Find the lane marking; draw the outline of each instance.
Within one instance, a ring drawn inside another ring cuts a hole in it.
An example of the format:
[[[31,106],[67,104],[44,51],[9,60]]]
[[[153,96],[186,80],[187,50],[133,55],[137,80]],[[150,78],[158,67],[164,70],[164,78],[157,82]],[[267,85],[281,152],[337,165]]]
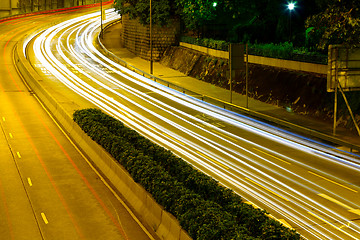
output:
[[[243,203],[250,205],[251,205],[256,209],[262,209],[260,207],[253,203],[249,201]]]
[[[355,214],[360,215],[360,209],[350,209],[349,212],[351,212]]]
[[[93,164],[83,153],[69,136],[64,130],[62,126],[58,123],[47,109],[36,95],[33,96],[37,99],[37,100],[44,110],[68,140],[77,151],[87,163],[90,167],[97,175],[101,180],[106,187],[111,191],[116,198],[118,200],[131,216],[144,232],[149,238],[151,240],[156,240],[139,219],[134,213],[133,211],[124,201],[118,194],[116,190],[114,190],[112,186],[108,184],[107,179],[106,181],[102,175]]]
[[[10,138],[12,139],[13,137],[12,133],[9,133]]]
[[[5,117],[2,117],[2,119],[5,123],[6,120]]]
[[[17,152],[18,159],[19,157],[21,160],[21,156],[19,152]]]
[[[318,177],[328,181],[344,188],[345,188],[349,190],[357,193],[358,191],[348,187],[332,180],[322,176],[310,171],[307,171],[310,173]]]
[[[332,202],[344,207],[344,208],[351,209],[353,208],[349,206],[344,203],[341,202],[325,194],[317,194],[320,196]]]
[[[291,225],[284,219],[276,219],[286,227],[290,229],[293,229]]]
[[[311,215],[327,224],[340,231],[345,234],[354,239],[359,239],[355,237],[354,237],[340,228],[343,226],[339,227],[338,227],[329,222],[321,217],[311,212],[307,212]]]
[[[325,194],[317,194],[320,196],[332,202],[344,207],[345,208],[347,208],[349,212],[351,212],[355,214],[360,215],[360,209],[355,209],[346,204],[339,201]]]
[[[279,197],[287,201],[289,201],[289,200],[282,196],[263,186],[260,184],[248,178],[244,178],[247,180],[260,187],[266,190]]]
[[[164,135],[173,140],[182,145],[186,145],[184,143],[178,140],[173,137],[172,137],[169,135],[165,133],[161,133]]]
[[[48,224],[49,223],[47,219],[45,214],[43,213],[41,213],[41,215],[45,224]]]
[[[340,229],[344,227],[349,228],[351,223],[351,221],[348,221],[348,223],[343,225],[339,227]]]
[[[278,221],[284,225],[284,226],[288,228],[293,229],[291,225],[284,219],[278,219],[276,218],[270,214],[265,214],[268,216],[272,218],[277,221]],[[243,203],[250,205],[251,205],[256,209],[264,210],[261,208],[255,204],[249,201]]]
[[[221,163],[216,160],[215,160],[212,158],[198,151],[196,151],[197,153],[211,161],[225,168],[226,169],[230,169],[228,167]]]
[[[31,187],[33,185],[31,180],[28,176],[27,181],[28,179],[28,183]]]
[[[273,155],[268,153],[256,148],[253,148],[253,149],[266,155],[276,159],[285,163],[291,165],[291,163],[284,160]]]
[[[185,143],[184,143],[173,137],[163,132],[163,133],[160,134],[164,135],[169,138],[175,141],[180,144],[185,146]],[[148,125],[146,126],[152,129],[157,131],[157,129],[150,125]]]
[[[229,139],[233,141],[233,142],[237,142],[237,139],[231,137],[227,135],[213,129],[211,129],[211,131],[217,134]]]

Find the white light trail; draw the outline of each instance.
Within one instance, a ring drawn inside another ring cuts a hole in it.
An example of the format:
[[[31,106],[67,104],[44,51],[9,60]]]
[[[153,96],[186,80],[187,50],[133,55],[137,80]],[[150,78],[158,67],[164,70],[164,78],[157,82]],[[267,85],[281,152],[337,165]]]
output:
[[[342,238],[344,234],[352,239],[360,236],[360,227],[358,223],[346,224],[350,221],[349,216],[323,205],[319,193],[325,193],[332,196],[328,199],[337,199],[353,209],[360,209],[360,203],[349,200],[325,186],[320,185],[297,172],[292,168],[309,170],[327,176],[327,172],[316,168],[293,157],[290,157],[241,136],[237,133],[247,131],[277,143],[312,159],[319,159],[334,163],[355,172],[359,172],[359,165],[356,158],[335,152],[331,149],[279,131],[273,128],[199,101],[150,80],[125,68],[101,54],[94,45],[94,39],[99,30],[98,12],[66,21],[48,29],[35,38],[33,49],[37,58],[46,69],[66,86],[106,112],[114,116],[159,144],[174,151],[201,170],[205,169],[226,186],[233,188],[268,207],[268,211],[279,214],[292,223],[307,236],[326,239]],[[192,112],[198,112],[225,123],[240,130],[232,132],[214,126],[195,116]],[[261,153],[254,153],[254,147],[289,162],[291,166],[284,167],[284,163],[269,160],[269,156],[263,157]],[[317,223],[321,218],[333,223],[338,222],[347,227],[334,232],[334,228],[329,228],[323,223]],[[107,22],[116,19],[117,15],[111,10],[107,10]],[[347,183],[340,179],[332,177],[337,181]],[[180,109],[171,104],[184,106]],[[104,69],[109,69],[113,74],[107,73]],[[153,97],[145,92],[152,92]],[[227,138],[235,139],[236,143]],[[100,67],[94,66],[94,62]]]

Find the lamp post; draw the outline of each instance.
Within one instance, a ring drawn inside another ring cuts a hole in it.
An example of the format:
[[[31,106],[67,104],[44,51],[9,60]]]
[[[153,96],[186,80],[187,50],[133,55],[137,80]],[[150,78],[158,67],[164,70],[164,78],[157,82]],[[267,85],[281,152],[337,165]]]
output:
[[[292,12],[295,8],[295,3],[297,2],[289,2],[287,6],[289,11],[289,29],[290,31],[289,40],[290,42],[292,37],[291,22],[291,18]]]
[[[100,36],[102,39],[103,35],[103,6],[102,2],[103,4],[102,0],[101,1],[100,5],[101,11],[101,29]]]
[[[150,0],[150,27],[149,31],[150,37],[149,35],[150,39],[150,74],[153,74],[153,51],[152,34],[152,0]]]

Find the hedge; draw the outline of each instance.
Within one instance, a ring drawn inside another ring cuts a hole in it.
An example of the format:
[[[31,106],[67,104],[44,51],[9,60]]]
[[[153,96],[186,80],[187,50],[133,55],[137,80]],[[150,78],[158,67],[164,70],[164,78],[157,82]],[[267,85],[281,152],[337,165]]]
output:
[[[266,57],[284,59],[305,62],[321,64],[327,64],[328,56],[324,54],[316,52],[310,52],[303,48],[294,48],[292,44],[293,43],[285,42],[284,43],[274,44],[275,43],[261,44],[248,44],[248,52],[250,55],[254,55]],[[228,42],[222,40],[218,40],[203,38],[196,38],[188,36],[182,36],[180,41],[192,44],[223,51],[228,51],[229,46]]]
[[[74,121],[95,141],[111,154],[129,173],[135,181],[143,186],[164,209],[173,214],[179,221],[181,225],[193,239],[215,240],[225,239],[300,239],[300,235],[293,230],[288,229],[277,221],[267,216],[265,211],[254,208],[250,205],[244,203],[239,195],[228,189],[219,185],[217,181],[195,169],[189,164],[169,151],[157,145],[140,135],[135,131],[127,127],[121,122],[97,109],[83,109],[75,112],[73,116]]]

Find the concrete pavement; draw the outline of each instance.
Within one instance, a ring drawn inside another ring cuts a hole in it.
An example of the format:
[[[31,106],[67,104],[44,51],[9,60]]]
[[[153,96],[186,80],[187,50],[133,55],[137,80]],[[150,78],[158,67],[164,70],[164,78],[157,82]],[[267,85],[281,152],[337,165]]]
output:
[[[347,129],[341,127],[337,127],[336,136],[333,136],[333,123],[330,121],[324,121],[307,116],[297,114],[293,112],[289,112],[284,108],[269,104],[250,98],[248,100],[248,109],[245,108],[246,104],[246,96],[236,93],[232,93],[232,104],[230,104],[230,94],[229,90],[224,89],[194,78],[188,76],[176,70],[169,68],[157,62],[154,62],[153,69],[153,76],[164,80],[169,83],[180,87],[200,95],[219,100],[218,102],[222,103],[228,106],[232,106],[241,112],[246,113],[252,116],[263,119],[293,130],[303,135],[321,139],[327,142],[332,142],[335,146],[358,152],[360,149],[360,137],[355,133]],[[120,44],[120,36],[121,24],[116,23],[108,26],[104,31],[104,35],[101,41],[108,51],[112,53],[125,62],[135,68],[145,73],[150,73],[150,65],[149,61],[142,59],[129,51]]]

